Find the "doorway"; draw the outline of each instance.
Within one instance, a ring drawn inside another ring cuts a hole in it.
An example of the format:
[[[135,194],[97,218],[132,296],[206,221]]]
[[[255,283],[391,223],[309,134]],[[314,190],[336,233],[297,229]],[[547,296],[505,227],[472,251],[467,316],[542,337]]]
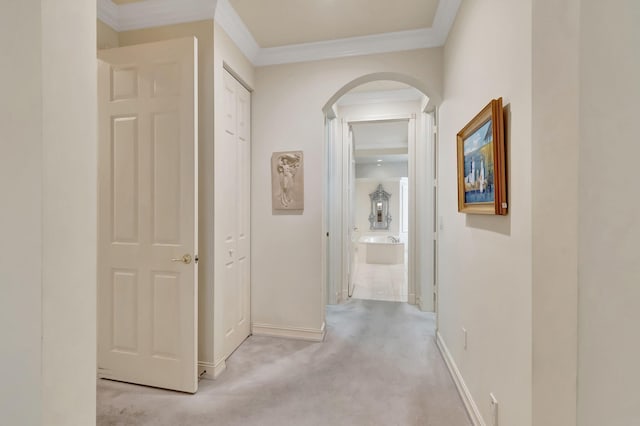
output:
[[[400,78],[396,80],[372,80],[358,86],[350,83],[334,96],[324,109],[326,121],[325,154],[326,175],[324,223],[327,231],[325,246],[325,265],[327,304],[344,302],[355,295],[359,298],[358,279],[362,280],[358,267],[367,263],[367,238],[371,237],[372,253],[381,247],[372,244],[384,242],[390,246],[404,244],[404,257],[400,253],[394,287],[386,288],[394,297],[381,299],[403,301],[418,305],[424,312],[435,310],[435,205],[434,201],[435,169],[435,132],[433,107],[425,94]],[[387,192],[395,207],[389,206],[390,226],[382,229],[375,223],[369,222],[369,218],[377,218],[378,214],[370,196],[382,184],[381,193]],[[386,127],[404,128],[404,145],[367,147],[366,132],[379,137]],[[385,162],[397,169],[406,169],[405,173],[393,172],[395,180],[393,191],[386,189],[380,175],[372,174],[367,177],[366,168],[383,171]],[[356,196],[358,179],[374,181],[365,196],[360,195],[360,204],[367,203],[358,214]],[[358,133],[364,132],[363,141],[358,143]],[[376,290],[369,289],[369,297],[375,297]],[[363,219],[363,208],[367,212]],[[406,159],[406,166],[400,162]]]
[[[408,167],[409,135],[410,119],[363,121],[349,123],[352,158],[350,163],[349,198],[348,208],[352,227],[350,258],[349,297],[357,299],[403,302],[408,302],[409,206]]]

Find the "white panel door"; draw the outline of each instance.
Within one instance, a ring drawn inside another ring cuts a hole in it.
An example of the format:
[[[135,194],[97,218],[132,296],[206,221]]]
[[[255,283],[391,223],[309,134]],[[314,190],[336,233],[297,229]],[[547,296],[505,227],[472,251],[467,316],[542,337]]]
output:
[[[225,70],[223,78],[224,84],[223,100],[224,134],[223,139],[216,142],[215,153],[215,191],[216,301],[216,309],[223,311],[216,317],[223,322],[219,330],[223,333],[222,346],[222,354],[225,359],[250,335],[250,174],[251,170],[250,123],[250,92]]]
[[[197,389],[197,117],[196,39],[190,38],[107,50],[99,52],[99,184],[98,377],[194,393]]]

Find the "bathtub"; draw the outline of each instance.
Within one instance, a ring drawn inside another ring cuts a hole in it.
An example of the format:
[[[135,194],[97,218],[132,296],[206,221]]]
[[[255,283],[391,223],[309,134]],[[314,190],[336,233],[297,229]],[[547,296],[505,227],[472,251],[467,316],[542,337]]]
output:
[[[362,249],[360,252],[364,257],[367,264],[399,264],[404,263],[404,242],[392,242],[388,235],[367,235],[360,237],[359,242]]]

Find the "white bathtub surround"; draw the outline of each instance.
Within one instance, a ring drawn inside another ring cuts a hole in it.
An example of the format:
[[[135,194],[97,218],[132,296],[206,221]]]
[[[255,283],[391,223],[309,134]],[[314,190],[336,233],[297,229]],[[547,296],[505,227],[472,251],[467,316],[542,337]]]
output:
[[[354,290],[351,298],[374,300],[402,302],[408,302],[407,256],[405,243],[392,243],[387,233],[383,235],[365,235],[360,238],[356,252],[354,278]],[[373,263],[368,260],[371,253],[376,257],[376,249],[388,249],[395,250],[401,249],[398,261],[392,264],[379,262]]]
[[[399,236],[387,235],[366,235],[359,238],[358,251],[360,255],[359,259],[369,264],[383,264],[388,265],[405,263],[405,256],[406,246],[401,240]]]
[[[404,264],[404,259],[405,245],[402,243],[395,243],[390,242],[386,243],[367,243],[366,258],[366,263],[371,264]]]

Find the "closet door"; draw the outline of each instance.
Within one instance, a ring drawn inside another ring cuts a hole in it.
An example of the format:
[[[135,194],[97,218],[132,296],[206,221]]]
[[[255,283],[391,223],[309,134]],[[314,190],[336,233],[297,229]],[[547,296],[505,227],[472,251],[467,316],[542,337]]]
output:
[[[222,352],[225,359],[250,335],[250,179],[251,175],[250,92],[225,70],[224,79],[223,107],[224,111],[224,137],[216,142],[215,155],[215,229],[216,251],[215,255],[216,271],[216,319],[222,323],[222,328],[216,327],[222,334]]]

